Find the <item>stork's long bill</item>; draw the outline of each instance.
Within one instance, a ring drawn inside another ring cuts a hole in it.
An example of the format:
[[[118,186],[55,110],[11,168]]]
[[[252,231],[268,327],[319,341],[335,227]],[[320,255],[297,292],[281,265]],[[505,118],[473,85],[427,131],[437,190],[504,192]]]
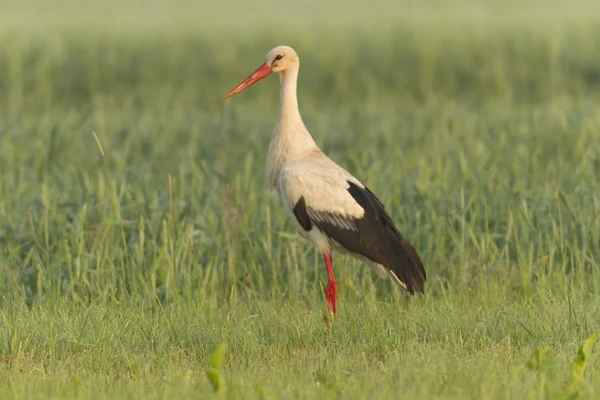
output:
[[[239,93],[261,80],[265,78],[272,73],[272,67],[265,63],[260,66],[249,76],[245,79],[237,86],[227,94],[226,99],[235,95]]]
[[[327,309],[335,314],[337,310],[337,284],[334,276],[331,255],[333,251],[349,254],[372,266],[381,273],[412,293],[425,291],[426,273],[422,262],[415,248],[402,236],[381,202],[362,182],[331,160],[321,151],[304,125],[298,109],[296,87],[299,68],[299,58],[294,50],[287,46],[278,46],[269,52],[264,63],[226,95],[226,99],[239,93],[274,72],[281,75],[280,110],[267,158],[267,178],[272,189],[277,190],[300,235],[314,243],[323,256],[328,274],[328,283],[325,289]]]

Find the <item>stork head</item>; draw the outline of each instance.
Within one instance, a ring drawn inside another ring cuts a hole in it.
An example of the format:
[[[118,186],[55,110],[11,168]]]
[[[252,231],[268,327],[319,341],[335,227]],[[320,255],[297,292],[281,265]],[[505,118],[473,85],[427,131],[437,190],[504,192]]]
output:
[[[272,72],[283,73],[287,70],[293,69],[297,69],[299,65],[299,59],[294,49],[288,46],[279,46],[274,48],[268,53],[266,57],[265,64],[270,65]]]
[[[228,98],[246,89],[255,83],[263,79],[274,72],[283,75],[286,71],[297,70],[299,66],[299,59],[294,49],[288,46],[278,46],[269,51],[263,64],[256,69],[252,74],[245,79],[237,86],[233,90],[229,92],[225,98]]]

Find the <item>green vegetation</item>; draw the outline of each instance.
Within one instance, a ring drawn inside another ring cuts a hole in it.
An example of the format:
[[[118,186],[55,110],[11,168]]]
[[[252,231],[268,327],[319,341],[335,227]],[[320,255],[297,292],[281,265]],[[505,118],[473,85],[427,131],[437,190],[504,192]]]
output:
[[[357,1],[329,8],[322,1],[278,8],[277,2],[241,3],[227,11],[219,2],[146,2],[143,9],[110,0],[87,9],[65,0],[49,3],[40,0],[0,5],[0,399],[141,398],[417,398],[494,399],[517,398],[596,398],[600,390],[600,349],[593,334],[600,332],[600,25],[600,8],[593,2],[531,2],[525,10],[501,1],[485,7],[474,1],[393,3],[382,0],[370,8]],[[335,160],[362,179],[378,195],[427,265],[426,295],[410,297],[349,257],[333,257],[339,288],[339,314],[327,328],[323,322],[325,269],[318,253],[295,234],[279,200],[264,186],[264,163],[278,104],[277,78],[271,78],[225,102],[223,96],[261,63],[268,50],[281,43],[293,46],[301,57],[299,93],[302,115],[319,145]]]

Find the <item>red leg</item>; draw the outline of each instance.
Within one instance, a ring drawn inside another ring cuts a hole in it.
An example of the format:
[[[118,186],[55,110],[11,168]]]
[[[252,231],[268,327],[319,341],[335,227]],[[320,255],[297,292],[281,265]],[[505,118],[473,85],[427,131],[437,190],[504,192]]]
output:
[[[329,314],[332,308],[335,315],[337,312],[337,283],[334,276],[332,263],[330,255],[324,253],[324,259],[326,264],[328,275],[328,283],[325,289],[326,300],[328,312]]]

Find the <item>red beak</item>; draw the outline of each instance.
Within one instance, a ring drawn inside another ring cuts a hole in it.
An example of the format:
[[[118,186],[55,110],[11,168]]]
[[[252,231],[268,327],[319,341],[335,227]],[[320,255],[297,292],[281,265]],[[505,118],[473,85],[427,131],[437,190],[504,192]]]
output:
[[[250,76],[245,79],[237,86],[226,95],[226,99],[232,96],[241,92],[257,82],[263,79],[273,72],[269,65],[265,63],[256,69]]]

